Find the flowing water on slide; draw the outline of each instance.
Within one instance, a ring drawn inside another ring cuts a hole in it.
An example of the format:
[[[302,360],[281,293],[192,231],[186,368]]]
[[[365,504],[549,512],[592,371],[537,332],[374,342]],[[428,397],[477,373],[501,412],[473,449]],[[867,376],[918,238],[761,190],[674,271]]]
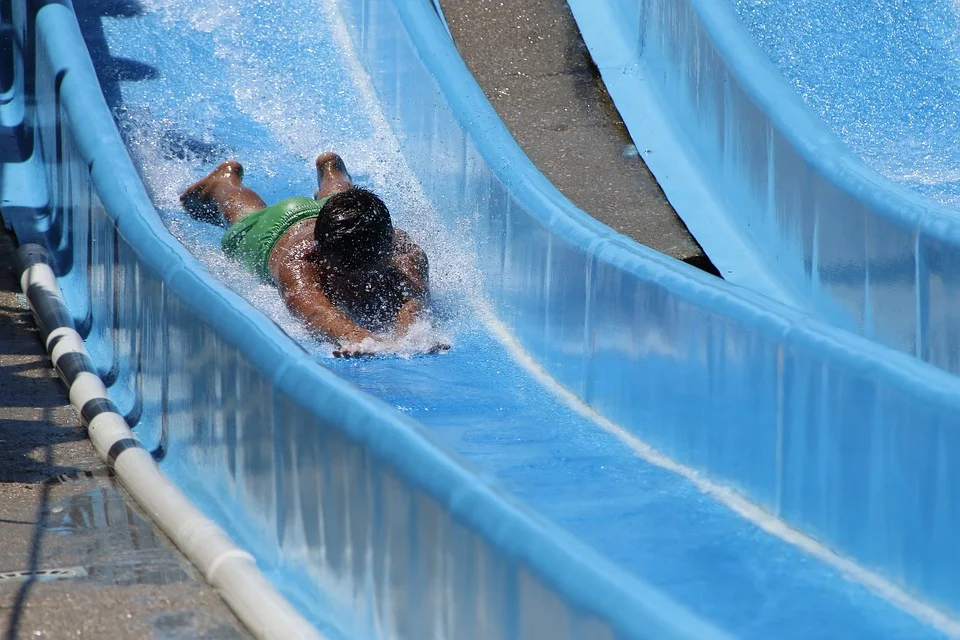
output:
[[[868,165],[881,174],[947,206],[960,208],[960,4],[956,0],[864,1],[855,0],[731,0],[744,25],[808,106]]]

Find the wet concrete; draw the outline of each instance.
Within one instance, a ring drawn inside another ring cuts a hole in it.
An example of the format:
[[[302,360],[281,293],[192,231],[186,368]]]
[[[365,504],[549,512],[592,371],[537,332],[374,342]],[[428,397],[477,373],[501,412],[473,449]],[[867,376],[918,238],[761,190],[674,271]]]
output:
[[[671,206],[656,181],[637,152],[591,58],[565,0],[439,0],[458,51],[508,129],[531,160],[561,192],[582,209],[610,227],[658,251],[718,274]]]
[[[170,640],[193,638],[233,639],[250,637],[213,589],[137,507],[96,456],[41,345],[13,271],[13,242],[6,232],[0,231],[0,638],[152,638]]]

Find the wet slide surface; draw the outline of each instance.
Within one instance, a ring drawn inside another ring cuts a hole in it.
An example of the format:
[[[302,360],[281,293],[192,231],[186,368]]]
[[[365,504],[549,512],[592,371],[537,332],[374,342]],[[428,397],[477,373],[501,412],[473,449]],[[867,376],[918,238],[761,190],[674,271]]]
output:
[[[952,0],[914,0],[910,2],[863,3],[816,0],[807,2],[731,0],[743,23],[801,97],[854,152],[879,173],[953,209],[960,206],[960,12],[960,4]]]
[[[833,566],[764,531],[679,476],[651,463],[597,421],[568,404],[518,360],[516,349],[484,312],[478,274],[470,256],[470,212],[436,212],[427,201],[405,163],[354,58],[336,12],[312,2],[250,2],[241,9],[209,0],[152,0],[139,4],[92,1],[77,4],[78,15],[108,100],[147,187],[167,226],[212,272],[249,299],[315,356],[318,362],[418,420],[483,475],[492,478],[531,507],[696,612],[739,637],[938,638],[937,632],[861,585],[847,580]],[[177,193],[225,157],[237,157],[246,167],[247,182],[268,202],[314,191],[313,157],[325,148],[342,152],[356,182],[379,192],[391,208],[397,225],[408,230],[430,255],[437,327],[419,327],[407,341],[395,346],[400,355],[360,361],[330,359],[330,345],[315,342],[286,311],[276,293],[224,259],[218,248],[223,229],[191,220],[178,208]],[[444,356],[409,356],[436,339],[449,339],[454,348]],[[443,220],[460,223],[458,232],[444,231]]]

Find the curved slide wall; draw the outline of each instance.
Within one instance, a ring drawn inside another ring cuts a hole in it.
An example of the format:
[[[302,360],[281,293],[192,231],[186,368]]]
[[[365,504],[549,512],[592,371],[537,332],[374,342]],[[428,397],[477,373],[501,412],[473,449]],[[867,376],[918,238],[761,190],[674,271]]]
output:
[[[710,637],[714,631],[651,589],[463,471],[418,424],[329,374],[240,298],[212,279],[160,224],[129,163],[82,55],[71,13],[59,4],[40,9],[37,97],[52,203],[52,242],[64,249],[63,279],[121,407],[140,418],[139,437],[165,447],[164,466],[270,568],[274,576],[320,624],[337,630],[342,609],[363,611],[371,625],[421,638],[433,632],[461,636],[482,621],[481,637],[524,635],[531,637]],[[446,211],[475,211],[484,230],[476,236],[486,286],[499,317],[549,373],[604,414],[678,459],[736,487],[771,512],[947,607],[955,606],[956,587],[946,559],[955,555],[954,432],[958,393],[954,379],[784,310],[774,315],[760,298],[731,288],[619,238],[573,209],[530,167],[507,138],[432,22],[412,4],[344,4],[348,21],[424,189]],[[326,608],[307,605],[326,593]]]
[[[727,2],[708,0],[605,0],[601,2],[570,0],[570,5],[587,44],[639,149],[676,209],[713,260],[729,279],[801,308],[810,309],[824,319],[954,373],[960,372],[960,334],[955,329],[958,320],[960,228],[956,213],[880,176],[854,156],[800,99],[750,37]],[[765,274],[758,284],[746,270],[757,268]]]

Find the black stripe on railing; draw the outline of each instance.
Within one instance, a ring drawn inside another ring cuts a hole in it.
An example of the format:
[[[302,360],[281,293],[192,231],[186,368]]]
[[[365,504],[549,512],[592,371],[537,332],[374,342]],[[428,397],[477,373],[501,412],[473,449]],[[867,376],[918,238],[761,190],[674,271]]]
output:
[[[77,352],[68,352],[61,355],[56,361],[55,366],[58,372],[67,384],[68,390],[74,383],[79,374],[85,372],[97,375],[97,370],[90,357],[85,354]]]
[[[107,455],[107,464],[109,467],[113,467],[117,458],[126,450],[134,448],[142,448],[140,442],[133,438],[126,438],[116,441],[110,448]]]
[[[51,331],[60,327],[66,327],[73,328],[73,320],[60,298],[55,294],[38,284],[31,284],[28,288],[26,294],[32,308],[43,339],[45,340]]]
[[[81,409],[81,419],[85,425],[89,425],[94,418],[104,413],[112,413],[119,414],[116,406],[109,398],[97,397],[89,400],[85,403]]]

